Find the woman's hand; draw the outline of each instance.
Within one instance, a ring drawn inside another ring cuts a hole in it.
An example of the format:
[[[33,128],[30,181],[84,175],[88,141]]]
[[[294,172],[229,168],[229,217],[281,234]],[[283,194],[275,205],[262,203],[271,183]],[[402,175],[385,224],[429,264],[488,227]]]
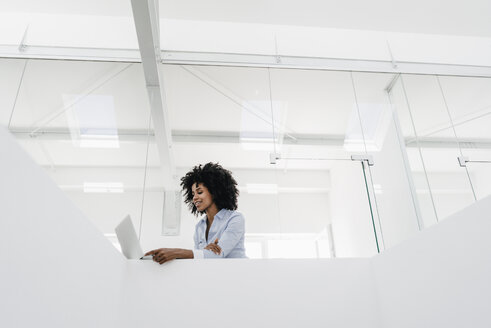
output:
[[[220,255],[222,251],[221,247],[219,246],[218,245],[218,237],[214,242],[207,245],[204,249],[210,250],[211,251],[218,255]]]
[[[193,254],[192,251],[188,250],[181,249],[175,248],[162,248],[154,250],[153,250],[146,253],[145,256],[152,255],[153,257],[153,261],[158,262],[156,263],[162,264],[169,261],[180,258],[193,258]]]

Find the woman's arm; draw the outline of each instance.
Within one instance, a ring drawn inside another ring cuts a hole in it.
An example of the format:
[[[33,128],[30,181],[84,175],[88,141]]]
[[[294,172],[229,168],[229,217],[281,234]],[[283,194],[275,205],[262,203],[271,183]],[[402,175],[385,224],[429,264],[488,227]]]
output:
[[[244,235],[245,231],[245,220],[241,213],[236,212],[229,222],[226,228],[218,241],[215,240],[216,247],[211,243],[202,250],[197,249],[198,240],[197,237],[197,232],[195,232],[194,241],[196,250],[191,250],[175,248],[163,248],[150,251],[144,255],[153,255],[153,260],[161,264],[174,259],[212,258],[225,258],[237,245]]]
[[[212,251],[205,248],[203,251],[200,251],[201,254],[195,254],[196,259],[200,257],[207,258],[224,258],[236,247],[239,242],[243,237],[245,233],[245,222],[244,217],[239,212],[234,213],[234,217],[230,219],[226,228],[223,232],[217,244],[221,250],[220,254],[216,254]]]
[[[176,259],[191,259],[195,258],[193,250],[184,249],[176,248],[160,248],[147,252],[144,256],[152,255],[155,262],[162,264],[169,261]],[[198,225],[195,226],[195,232],[193,237],[194,243],[194,248],[197,249],[198,247]]]
[[[162,264],[168,261],[176,259],[193,259],[194,257],[193,251],[191,250],[175,248],[162,248],[153,250],[146,253],[145,256],[152,255],[155,262]]]
[[[218,244],[218,238],[216,238],[214,242],[207,245],[204,249],[206,249],[212,251],[216,254],[219,255],[222,251],[221,247]]]

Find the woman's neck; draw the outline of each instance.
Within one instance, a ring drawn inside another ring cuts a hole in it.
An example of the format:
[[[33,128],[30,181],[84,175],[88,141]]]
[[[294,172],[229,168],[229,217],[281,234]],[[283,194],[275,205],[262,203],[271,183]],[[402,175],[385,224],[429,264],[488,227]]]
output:
[[[215,203],[213,203],[207,210],[206,208],[206,213],[207,219],[211,225],[212,221],[213,222],[215,216],[218,212],[219,211]]]

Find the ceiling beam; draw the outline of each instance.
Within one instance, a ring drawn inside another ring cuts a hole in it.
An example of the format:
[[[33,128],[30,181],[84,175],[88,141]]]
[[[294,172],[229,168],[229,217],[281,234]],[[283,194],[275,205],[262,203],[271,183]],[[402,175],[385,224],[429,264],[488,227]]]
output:
[[[152,119],[154,127],[155,138],[157,145],[164,178],[164,188],[171,190],[177,188],[176,181],[175,165],[172,147],[172,140],[164,89],[160,68],[161,59],[158,0],[131,0],[132,8],[138,40],[146,85],[148,93]]]
[[[0,44],[0,58],[33,59],[67,60],[86,61],[98,61],[117,62],[138,63],[141,61],[139,51],[138,49],[119,49],[107,48],[85,47],[61,46],[37,45],[23,45],[22,51],[19,50],[19,45],[13,44]]]
[[[406,147],[413,148],[419,146],[427,148],[446,149],[458,148],[473,149],[491,149],[491,138],[459,138],[458,143],[454,137],[445,138],[429,137],[419,137],[417,144],[415,139],[407,136],[404,140]],[[240,132],[234,131],[207,131],[185,130],[172,130],[172,136],[173,144],[177,146],[185,143],[204,144],[210,143],[217,144],[241,143]],[[344,145],[345,135],[327,134],[293,134],[294,139],[286,138],[283,143],[287,145],[300,146],[342,147]],[[28,128],[13,127],[9,131],[19,140],[28,140],[41,139],[44,141],[72,141],[72,136],[68,128],[54,128],[39,130],[36,134],[34,139],[32,134]],[[150,142],[154,142],[154,133],[145,129],[118,129],[117,137],[120,142],[137,142],[146,143],[149,135],[151,137]],[[93,137],[97,140],[97,135]]]
[[[352,71],[382,73],[427,74],[432,75],[436,74],[440,75],[478,77],[491,77],[491,67],[479,65],[465,65],[424,62],[397,61],[397,66],[390,60],[371,60],[344,58],[312,57],[306,56],[271,55],[239,53],[226,53],[195,51],[184,51],[162,50],[162,64],[194,65],[230,66],[239,67],[262,67],[317,70]]]
[[[202,65],[267,68],[277,68],[346,71],[413,74],[477,77],[491,77],[491,67],[482,65],[446,64],[427,62],[409,62],[397,61],[397,67],[389,60],[369,60],[345,58],[312,57],[306,56],[284,56],[243,53],[222,53],[198,51],[184,51],[162,50],[161,55],[162,64],[187,65]],[[0,58],[31,59],[73,60],[82,61],[102,61],[135,63],[140,62],[138,50],[134,49],[120,49],[59,46],[27,45],[24,51],[20,52],[18,44],[0,44]]]
[[[346,58],[335,58],[321,57],[273,55],[242,53],[223,53],[195,51],[162,50],[161,55],[162,64],[187,65],[205,65],[242,67],[304,69],[314,70],[354,71],[359,72],[390,73],[455,76],[478,77],[491,77],[491,67],[482,65],[447,64],[427,62],[411,62],[397,61],[397,68],[391,60],[369,60]],[[18,51],[19,45],[15,44],[0,44],[0,58],[29,59],[43,59],[64,60],[121,62],[136,63],[141,61],[137,49],[118,49],[85,47],[29,45],[22,52]]]

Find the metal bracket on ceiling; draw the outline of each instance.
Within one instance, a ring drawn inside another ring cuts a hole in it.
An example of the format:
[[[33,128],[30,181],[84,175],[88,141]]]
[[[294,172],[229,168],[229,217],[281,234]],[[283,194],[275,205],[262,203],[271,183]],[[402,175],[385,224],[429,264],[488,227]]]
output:
[[[29,25],[27,25],[22,38],[18,47],[18,51],[21,52],[25,52],[27,49],[27,44],[26,46],[25,42],[27,35],[29,27]]]
[[[467,162],[469,162],[469,158],[465,156],[460,156],[458,157],[457,157],[460,167],[465,167],[467,166]]]
[[[277,160],[281,159],[281,155],[276,153],[270,153],[270,164],[276,164],[277,162]]]
[[[467,165],[467,163],[481,163],[490,164],[491,162],[491,160],[470,160],[469,157],[465,156],[461,156],[457,157],[459,164],[462,167],[466,167]]]
[[[373,157],[372,155],[351,155],[351,160],[354,161],[366,162],[369,166],[374,166],[374,162]]]
[[[387,46],[391,60],[392,66],[393,69],[397,69],[398,67],[397,63],[393,55],[390,45],[389,41],[387,39],[386,44],[387,42]]]
[[[281,64],[282,62],[281,56],[279,55],[278,50],[277,38],[275,34],[274,38],[275,44],[275,54],[276,64]]]

